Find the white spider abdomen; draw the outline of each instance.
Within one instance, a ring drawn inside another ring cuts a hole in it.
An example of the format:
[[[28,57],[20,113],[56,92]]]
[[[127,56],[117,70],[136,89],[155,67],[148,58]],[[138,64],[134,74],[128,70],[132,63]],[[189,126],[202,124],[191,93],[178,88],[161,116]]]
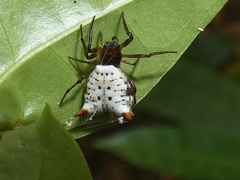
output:
[[[125,119],[130,120],[133,114],[131,110],[135,102],[135,95],[136,91],[135,87],[133,83],[121,69],[116,67],[112,65],[97,65],[90,75],[87,83],[86,90],[84,97],[85,97],[85,102],[82,108],[76,115],[77,116],[86,115],[84,114],[94,115],[95,113],[108,112],[113,113],[120,117]]]

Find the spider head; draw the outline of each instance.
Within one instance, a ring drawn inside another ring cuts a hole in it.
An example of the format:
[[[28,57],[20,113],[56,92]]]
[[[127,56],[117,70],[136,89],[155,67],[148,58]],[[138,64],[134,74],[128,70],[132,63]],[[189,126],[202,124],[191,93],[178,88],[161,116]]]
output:
[[[107,49],[109,51],[113,50],[112,51],[118,50],[119,46],[119,39],[115,36],[113,36],[112,41],[107,41],[104,45],[103,50],[104,48]]]
[[[115,36],[114,36],[111,41],[106,42],[103,47],[102,50],[100,57],[101,57],[101,64],[104,65],[114,65],[115,67],[119,67],[122,57],[120,46],[118,42],[118,38]]]

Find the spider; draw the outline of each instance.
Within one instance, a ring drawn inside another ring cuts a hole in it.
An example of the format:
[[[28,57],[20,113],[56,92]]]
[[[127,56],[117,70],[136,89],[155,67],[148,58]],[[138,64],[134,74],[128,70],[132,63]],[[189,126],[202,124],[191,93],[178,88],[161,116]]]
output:
[[[120,123],[124,122],[125,120],[130,121],[133,115],[132,111],[132,107],[136,104],[136,100],[135,96],[136,92],[136,88],[133,82],[120,67],[120,63],[123,62],[130,65],[136,65],[137,61],[133,62],[128,61],[122,58],[148,58],[152,56],[157,55],[168,53],[175,53],[178,51],[162,51],[154,52],[147,54],[123,54],[122,49],[131,43],[133,39],[133,34],[129,30],[126,21],[124,17],[124,13],[122,11],[122,16],[123,26],[128,37],[123,43],[119,44],[119,39],[115,36],[113,36],[112,41],[107,41],[103,46],[102,34],[100,30],[99,34],[99,38],[101,46],[99,46],[92,48],[93,27],[95,16],[94,16],[90,25],[89,32],[88,43],[87,45],[83,37],[82,24],[80,26],[80,34],[81,40],[85,54],[86,60],[82,60],[71,57],[68,58],[78,62],[90,64],[96,64],[89,70],[82,74],[78,80],[69,88],[67,89],[60,102],[59,105],[61,105],[66,96],[74,87],[80,83],[86,78],[88,77],[88,81],[86,87],[86,91],[84,96],[85,100],[83,107],[73,116],[75,117],[80,116],[91,115],[90,119],[97,113],[105,112],[109,112],[117,115]],[[93,59],[93,57],[97,59],[89,61],[89,59]],[[96,58],[97,56],[100,58]]]

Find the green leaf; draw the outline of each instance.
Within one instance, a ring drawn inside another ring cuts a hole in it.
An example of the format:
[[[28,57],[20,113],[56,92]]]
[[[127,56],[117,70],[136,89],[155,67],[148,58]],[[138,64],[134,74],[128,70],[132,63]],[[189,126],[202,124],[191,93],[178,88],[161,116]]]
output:
[[[221,76],[207,68],[199,64],[194,63],[184,58],[183,58],[161,82],[143,102],[142,106],[150,113],[162,114],[175,120],[175,123],[185,127],[189,127],[199,125],[209,128],[218,128],[223,130],[227,128],[232,130],[239,131],[240,123],[239,119],[240,113],[239,108],[240,102],[235,100],[240,98],[239,85]]]
[[[176,61],[193,40],[199,32],[198,27],[204,28],[223,5],[227,1],[223,0],[201,1],[196,0],[166,1],[155,1],[153,4],[151,0],[125,1],[89,1],[83,1],[45,2],[39,0],[31,2],[23,0],[17,2],[4,0],[0,2],[0,54],[1,52],[0,63],[1,67],[0,72],[0,128],[2,131],[24,126],[34,122],[41,116],[41,110],[47,101],[50,105],[54,114],[61,123],[65,123],[82,105],[82,98],[84,83],[76,88],[67,96],[62,107],[57,106],[66,89],[76,82],[78,78],[89,66],[82,64],[68,61],[67,56],[72,56],[80,59],[84,59],[82,48],[81,44],[79,40],[78,31],[79,24],[83,23],[83,29],[86,39],[88,29],[85,25],[90,22],[93,15],[96,15],[96,20],[94,26],[94,41],[97,42],[97,37],[98,31],[102,30],[104,42],[110,39],[113,35],[117,35],[122,43],[127,37],[122,25],[120,13],[124,11],[126,20],[130,29],[133,33],[135,38],[133,42],[129,46],[124,49],[124,53],[145,53],[162,50],[177,50],[178,54],[168,54],[141,60],[135,68],[124,65],[122,67],[134,81],[138,89],[137,100],[141,100],[154,86],[167,71],[173,66]],[[74,137],[80,137],[88,133],[81,131]],[[99,126],[89,132],[97,129],[103,126]]]
[[[83,156],[78,146],[74,140],[65,130],[62,126],[53,116],[48,106],[46,106],[41,117],[37,122],[19,129],[16,129],[4,132],[1,136],[0,143],[0,180],[10,179],[14,180],[21,179],[40,179],[44,180],[51,179],[91,179],[90,173]]]
[[[125,160],[135,165],[152,171],[165,173],[177,177],[181,177],[189,179],[234,179],[240,176],[240,146],[239,133],[235,133],[230,131],[217,131],[212,129],[210,130],[197,127],[198,128],[188,128],[184,129],[170,128],[158,126],[146,126],[144,127],[140,126],[120,133],[117,133],[113,136],[106,138],[102,138],[95,143],[96,147],[105,151],[112,153]]]

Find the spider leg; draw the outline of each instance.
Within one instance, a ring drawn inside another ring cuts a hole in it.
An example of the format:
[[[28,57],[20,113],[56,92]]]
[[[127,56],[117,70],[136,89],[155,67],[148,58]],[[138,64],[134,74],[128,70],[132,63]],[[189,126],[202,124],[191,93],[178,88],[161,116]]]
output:
[[[123,25],[126,33],[129,37],[120,45],[120,49],[123,49],[121,48],[126,47],[130,42],[131,44],[131,42],[133,39],[133,34],[129,31],[126,21],[124,17],[124,13],[122,12]]]
[[[157,52],[153,52],[148,54],[122,54],[122,57],[135,58],[148,58],[152,56],[157,55],[168,53],[177,53],[177,51],[161,51]]]
[[[95,57],[100,54],[101,47],[99,47],[99,46],[92,49],[91,50],[92,41],[93,31],[92,29],[95,17],[96,16],[94,16],[91,23],[89,30],[89,38],[87,46],[83,37],[82,24],[80,26],[80,33],[81,41],[84,49],[85,55],[85,56],[87,59],[91,59]],[[90,55],[88,53],[94,53]]]
[[[122,54],[122,57],[135,58],[148,58],[154,55],[156,55],[168,53],[177,53],[177,51],[161,51],[157,52],[153,52],[148,54]],[[125,47],[133,40],[133,34],[129,31],[126,21],[124,17],[124,13],[122,12],[123,25],[127,35],[130,36],[120,45],[120,49],[124,48]],[[127,63],[130,64],[132,63]]]
[[[138,62],[140,58],[139,58],[134,62],[129,61],[125,60],[123,60],[121,61],[129,65],[135,66]]]
[[[93,30],[92,28],[94,23],[95,17],[95,15],[92,20],[91,24],[89,28],[89,38],[87,47],[86,51],[87,49],[87,52],[93,52],[91,49],[92,42]],[[82,29],[81,31],[81,37],[83,40]]]
[[[103,32],[99,31],[99,40],[102,47],[103,45],[103,40],[102,33]]]
[[[92,71],[95,69],[93,68],[83,74],[81,76],[71,87],[67,89],[61,100],[59,104],[60,107],[62,103],[66,96],[74,87],[82,82],[85,78],[89,76]]]
[[[96,62],[97,61],[99,60],[90,61],[86,60],[82,60],[68,56],[69,59],[79,62],[84,63],[91,64]],[[93,55],[93,54],[92,53],[92,55]]]

